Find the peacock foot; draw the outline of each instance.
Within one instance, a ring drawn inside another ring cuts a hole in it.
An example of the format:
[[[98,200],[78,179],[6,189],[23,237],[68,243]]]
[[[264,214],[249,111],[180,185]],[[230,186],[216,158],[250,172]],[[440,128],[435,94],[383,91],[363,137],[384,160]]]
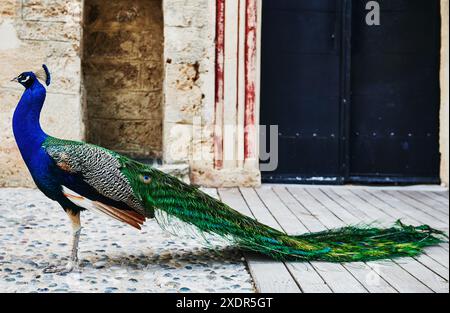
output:
[[[43,270],[44,274],[52,274],[63,275],[61,276],[74,272],[79,272],[78,262],[76,262],[71,261],[64,266],[51,265],[47,267]]]

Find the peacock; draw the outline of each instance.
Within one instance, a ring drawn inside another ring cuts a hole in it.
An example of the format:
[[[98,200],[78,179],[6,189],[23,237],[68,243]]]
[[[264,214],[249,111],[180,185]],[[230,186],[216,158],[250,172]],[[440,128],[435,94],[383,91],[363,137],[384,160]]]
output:
[[[195,228],[199,234],[215,235],[240,249],[256,252],[278,260],[342,262],[363,261],[419,255],[425,247],[440,244],[445,238],[445,234],[426,225],[416,227],[405,225],[399,222],[391,228],[382,229],[370,226],[350,226],[338,229],[292,236],[260,223],[254,219],[239,213],[230,207],[200,190],[156,169],[104,148],[91,144],[55,138],[45,133],[40,124],[40,114],[46,98],[46,88],[51,82],[51,75],[46,65],[37,71],[25,72],[13,79],[26,88],[13,114],[13,132],[22,157],[36,185],[45,196],[59,204],[68,216],[73,229],[71,259],[66,266],[51,266],[45,269],[44,273],[69,273],[78,267],[78,248],[81,230],[80,213],[86,210],[104,214],[139,230],[147,219],[155,219],[164,228],[180,223]]]

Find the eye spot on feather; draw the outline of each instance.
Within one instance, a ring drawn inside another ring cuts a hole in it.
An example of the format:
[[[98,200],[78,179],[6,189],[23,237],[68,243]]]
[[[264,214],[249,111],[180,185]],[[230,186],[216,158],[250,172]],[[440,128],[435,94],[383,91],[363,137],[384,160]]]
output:
[[[140,177],[141,181],[145,184],[150,184],[151,182],[151,177],[147,175],[140,175]]]

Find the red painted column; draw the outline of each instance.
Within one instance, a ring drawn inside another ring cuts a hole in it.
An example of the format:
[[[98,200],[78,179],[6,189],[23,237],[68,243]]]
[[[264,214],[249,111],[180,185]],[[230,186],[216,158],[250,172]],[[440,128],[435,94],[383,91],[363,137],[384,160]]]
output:
[[[257,57],[258,4],[258,0],[240,0],[239,5],[245,5],[245,22],[238,19],[238,23],[245,23],[245,35],[243,39],[237,33],[238,41],[238,46],[241,39],[244,43],[244,51],[238,51],[238,58],[244,58],[244,73],[239,76],[239,68],[237,71],[237,90],[229,91],[225,91],[225,70],[226,66],[225,51],[226,16],[225,12],[226,6],[226,1],[236,1],[234,0],[216,0],[216,65],[215,69],[216,73],[215,92],[215,128],[214,141],[215,169],[223,169],[224,145],[224,123],[225,105],[224,100],[225,92],[234,92],[238,95],[243,90],[239,90],[239,81],[244,80],[244,85],[245,103],[241,104],[244,106],[244,160],[256,160],[258,156],[257,148],[258,146],[257,129],[258,125],[255,125],[257,119],[256,115]],[[238,32],[240,28],[238,24],[236,28]],[[236,103],[237,109],[241,103]],[[238,122],[238,116],[236,116],[236,122]]]
[[[216,0],[216,70],[215,76],[216,81],[215,88],[215,119],[214,142],[215,168],[220,169],[223,167],[223,131],[224,99],[224,80],[225,46],[225,0]]]
[[[256,159],[257,155],[256,146],[257,148],[257,134],[255,122],[256,120],[256,92],[257,70],[257,40],[258,18],[258,11],[257,0],[246,0],[246,27],[245,50],[245,86],[246,90],[245,117],[245,150],[244,154],[246,159]]]

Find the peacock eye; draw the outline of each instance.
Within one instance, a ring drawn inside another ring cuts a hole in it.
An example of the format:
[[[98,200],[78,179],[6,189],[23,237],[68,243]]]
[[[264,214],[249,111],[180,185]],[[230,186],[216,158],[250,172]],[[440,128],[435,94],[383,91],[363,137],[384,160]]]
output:
[[[151,177],[147,175],[141,175],[141,181],[146,184],[150,184],[151,182]]]
[[[19,81],[23,83],[27,82],[30,78],[30,76],[26,76],[22,74],[19,76]]]

